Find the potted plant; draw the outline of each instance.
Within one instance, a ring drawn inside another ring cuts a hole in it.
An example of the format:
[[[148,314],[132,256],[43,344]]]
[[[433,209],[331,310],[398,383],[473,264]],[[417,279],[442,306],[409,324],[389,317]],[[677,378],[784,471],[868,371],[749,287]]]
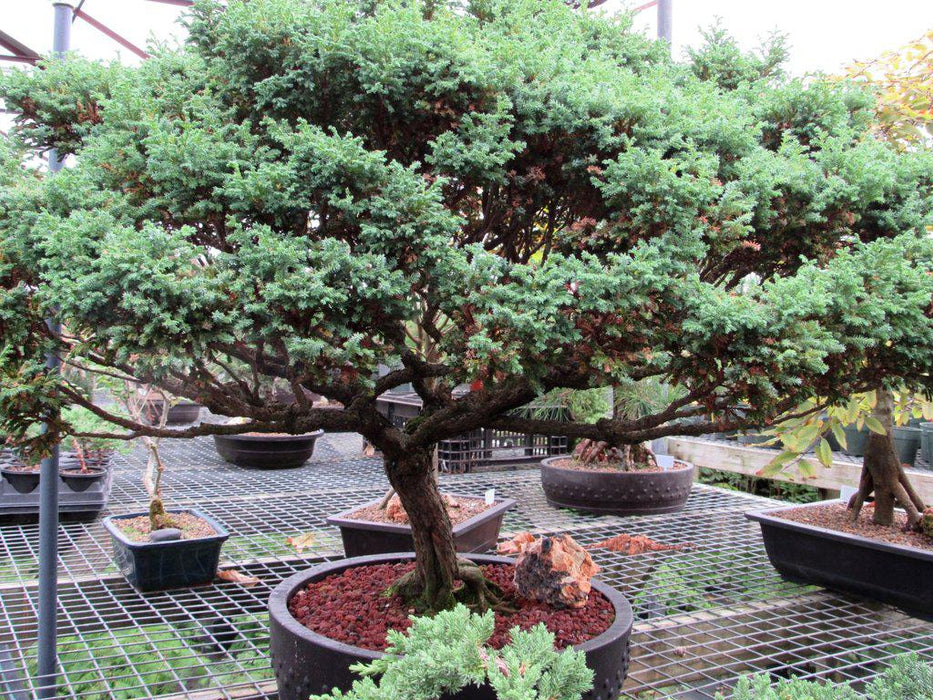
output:
[[[164,467],[159,448],[159,437],[143,436],[143,441],[148,451],[148,460],[143,482],[149,495],[149,511],[104,517],[103,524],[111,537],[114,561],[129,582],[140,591],[152,591],[205,584],[213,581],[217,573],[222,543],[230,536],[221,524],[202,511],[192,508],[166,510],[162,496],[162,481]],[[114,385],[114,393],[120,396],[128,414],[137,423],[149,422],[152,401],[148,390],[134,391],[132,383],[125,380],[122,394]],[[169,410],[169,403],[162,401],[162,412],[154,426],[164,430]]]
[[[800,447],[817,437],[816,455],[828,467],[832,457],[825,436],[833,431],[844,448],[848,437],[840,427],[861,423],[869,430],[858,491],[846,502],[834,501],[747,513],[747,517],[760,523],[767,551],[773,565],[786,577],[865,595],[923,614],[933,614],[933,593],[924,582],[933,574],[933,528],[923,528],[924,518],[933,521],[904,470],[906,460],[897,451],[895,422],[905,421],[905,409],[899,409],[894,393],[880,386],[876,391],[851,398],[847,402],[831,407],[825,415],[807,415],[813,405],[803,407],[804,417],[782,423],[774,431],[786,448],[765,470],[766,475],[791,466],[800,457]],[[921,408],[929,414],[929,403]]]
[[[166,421],[166,425],[176,425],[193,423],[199,419],[201,405],[194,401],[167,396],[162,392],[143,386],[140,390],[149,394],[149,398],[145,405],[145,418],[149,423],[157,424],[161,418],[164,403],[168,401],[169,407]]]
[[[327,518],[328,524],[337,526],[340,530],[346,557],[353,557],[396,552],[409,552],[414,550],[414,542],[408,516],[394,490],[390,490],[385,496]],[[456,551],[460,553],[484,553],[496,546],[505,512],[514,506],[516,500],[507,498],[496,499],[494,490],[485,498],[477,498],[455,493],[443,493],[442,498],[450,521]]]
[[[675,512],[683,509],[689,497],[694,479],[694,466],[666,455],[655,455],[647,445],[626,445],[611,448],[606,442],[596,443],[583,439],[571,456],[546,458],[541,465],[542,486],[548,501],[553,505],[598,514],[627,515],[645,515]]]
[[[357,431],[382,454],[385,474],[409,517],[416,561],[398,569],[392,587],[411,607],[430,614],[462,601],[478,608],[502,606],[489,570],[458,554],[432,462],[434,444],[482,427],[606,443],[624,452],[669,435],[698,435],[766,425],[812,396],[848,396],[867,385],[866,366],[919,386],[933,373],[931,242],[924,229],[932,208],[926,153],[899,153],[869,137],[863,102],[841,86],[786,81],[779,72],[780,48],[750,58],[719,35],[682,65],[672,63],[667,47],[640,38],[616,22],[554,1],[327,3],[233,0],[193,6],[188,43],[133,67],[114,67],[74,58],[0,76],[0,95],[17,120],[15,142],[74,156],[74,166],[47,178],[11,148],[0,150],[0,313],[5,350],[1,355],[0,430],[9,433],[45,419],[51,429],[37,443],[61,439],[54,415],[63,400],[92,409],[115,426],[103,438],[190,438],[251,432]],[[245,417],[250,423],[157,427],[88,401],[43,365],[48,352],[59,352],[101,374],[119,375],[204,404],[213,414]],[[511,414],[552,389],[596,389],[652,377],[682,388],[684,394],[640,419],[617,415],[589,421],[559,421]],[[378,397],[408,383],[421,398],[420,412],[400,429],[378,412]],[[326,397],[336,407],[266,401],[259,390],[272,377]],[[615,698],[625,673],[624,654],[614,653],[594,692]],[[274,652],[280,684],[309,672]],[[399,556],[384,561],[343,561],[359,578]],[[437,350],[429,355],[410,337],[413,326],[424,330]],[[69,332],[55,335],[42,320],[58,319]],[[724,50],[741,65],[723,67]]]
[[[448,697],[469,686],[484,687],[489,697],[508,698],[531,693],[554,700],[578,700],[593,685],[593,673],[586,665],[584,653],[569,649],[563,656],[554,649],[555,638],[541,623],[530,630],[513,629],[509,643],[499,650],[488,642],[494,636],[495,620],[490,611],[482,615],[473,614],[463,605],[433,617],[411,618],[412,625],[405,634],[392,632],[392,643],[386,653],[353,668],[362,678],[354,681],[350,692],[315,696],[314,700],[359,700],[377,695],[382,697],[411,698],[426,696],[431,693]]]
[[[571,455],[550,457],[542,461],[540,470],[543,488],[549,504],[597,514],[640,515],[674,512],[684,508],[691,490],[694,476],[693,466],[666,455],[656,455],[649,444],[612,446],[608,443],[585,440],[579,442]],[[611,407],[585,398],[593,392],[571,392],[563,397],[563,403],[568,406],[571,418],[576,420],[595,421],[609,413],[618,419],[637,420],[651,415],[684,396],[683,389],[651,378],[638,382],[624,382],[613,387]]]
[[[296,434],[289,432],[251,431],[244,427],[244,432],[214,435],[213,439],[215,448],[222,459],[238,466],[260,469],[284,469],[300,467],[312,457],[317,440],[324,434],[323,429]],[[327,401],[318,395],[300,387],[296,388],[274,379],[260,381],[258,393],[261,401],[268,405],[293,406],[327,406]],[[234,417],[227,421],[228,425],[248,426],[251,420],[247,417]]]
[[[285,433],[253,432],[213,436],[214,444],[218,453],[225,461],[244,467],[262,469],[285,469],[299,467],[306,463],[313,454],[316,442],[324,433],[321,429],[297,435]]]
[[[72,448],[64,451],[60,454],[59,471],[62,482],[74,492],[81,492],[100,482],[108,477],[112,464],[113,455],[121,443],[115,440],[92,437],[95,431],[106,429],[107,423],[84,407],[70,407],[63,412],[63,418],[70,427],[71,433],[64,443]]]
[[[83,432],[104,428],[107,424],[83,408],[68,407],[63,412],[63,433],[67,435],[59,459],[60,484],[58,497],[60,514],[81,519],[93,517],[107,505],[112,482],[111,462],[113,454],[122,442],[83,436]],[[41,452],[29,452],[21,439],[7,438],[5,447],[0,452],[0,516],[20,522],[33,520],[38,517]],[[38,430],[30,430],[30,435],[38,435]]]

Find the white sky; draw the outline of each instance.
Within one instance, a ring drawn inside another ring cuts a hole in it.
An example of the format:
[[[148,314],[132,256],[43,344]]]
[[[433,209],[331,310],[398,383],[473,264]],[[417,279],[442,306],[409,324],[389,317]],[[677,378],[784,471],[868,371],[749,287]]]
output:
[[[701,43],[700,28],[709,26],[718,17],[745,48],[754,48],[775,29],[788,35],[791,51],[789,68],[795,75],[818,71],[835,72],[857,59],[867,59],[905,44],[933,27],[933,0],[673,0],[675,56],[683,56],[685,47]],[[83,10],[138,46],[144,47],[151,38],[168,42],[184,35],[177,23],[183,8],[145,0],[85,0]],[[53,16],[52,0],[0,0],[0,28],[37,52],[46,53],[51,50]],[[72,48],[89,58],[117,58],[134,64],[139,58],[78,18],[73,25]],[[651,36],[656,32],[656,11],[652,7],[638,15],[637,27]],[[642,4],[645,0],[611,0],[603,7],[610,11]],[[9,115],[0,114],[0,130],[9,127]],[[14,65],[0,61],[0,69]]]
[[[681,56],[684,47],[700,42],[699,27],[709,25],[718,16],[745,47],[754,47],[774,29],[788,34],[791,47],[791,71],[799,74],[815,71],[833,72],[855,59],[872,57],[886,50],[898,47],[933,27],[933,0],[673,0],[675,54]],[[175,22],[182,9],[146,0],[85,0],[84,10],[141,47],[153,36],[164,40],[181,34]],[[41,53],[50,51],[52,32],[52,6],[50,0],[0,0],[0,28]],[[72,47],[85,55],[100,58],[120,56],[129,61],[136,61],[133,55],[78,19],[74,24]],[[655,32],[655,12],[653,8],[641,13],[637,25],[649,34]],[[644,0],[610,0],[606,7],[639,6]]]

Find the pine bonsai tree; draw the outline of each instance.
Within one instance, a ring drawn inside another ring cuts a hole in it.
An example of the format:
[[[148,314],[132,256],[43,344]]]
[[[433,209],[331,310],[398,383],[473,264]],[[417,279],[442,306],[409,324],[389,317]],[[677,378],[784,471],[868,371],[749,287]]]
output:
[[[74,59],[4,76],[0,92],[19,120],[17,137],[25,147],[75,154],[73,167],[43,178],[5,145],[0,176],[0,430],[14,435],[65,403],[83,406],[115,424],[105,437],[182,437],[251,431],[358,431],[383,452],[387,476],[411,519],[419,565],[400,588],[433,609],[450,606],[456,596],[484,603],[492,595],[476,568],[458,558],[430,462],[434,443],[479,427],[562,434],[621,447],[672,434],[694,435],[767,423],[815,395],[830,401],[873,386],[879,373],[908,387],[928,386],[933,355],[933,254],[924,227],[930,222],[932,162],[927,152],[899,153],[870,136],[871,97],[847,85],[784,79],[771,52],[728,71],[729,40],[721,35],[684,65],[671,62],[666,48],[630,32],[630,21],[546,0],[199,0],[188,17],[189,40],[131,69]],[[58,351],[67,364],[151,384],[253,423],[166,429],[119,417],[44,371],[42,357]],[[654,377],[683,388],[665,407],[643,416],[568,423],[508,414],[550,390],[593,388]],[[423,400],[422,413],[401,430],[377,413],[376,396],[409,381]],[[263,399],[258,389],[270,377],[294,386],[295,403]],[[303,401],[303,387],[343,406],[322,409]],[[42,319],[55,313],[67,330],[53,338]],[[53,432],[33,439],[37,451],[56,438]],[[476,388],[462,397],[452,391],[461,383]],[[410,337],[431,338],[429,354]],[[377,379],[380,362],[396,368]]]

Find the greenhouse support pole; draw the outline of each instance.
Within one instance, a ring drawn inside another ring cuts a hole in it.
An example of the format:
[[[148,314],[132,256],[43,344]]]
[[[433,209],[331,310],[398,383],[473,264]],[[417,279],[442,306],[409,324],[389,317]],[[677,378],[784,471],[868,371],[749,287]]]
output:
[[[37,682],[36,695],[39,700],[50,700],[56,696],[57,680],[57,546],[59,519],[58,504],[59,450],[57,443],[48,457],[42,460],[40,469],[39,550],[38,629],[37,644]],[[73,6],[67,2],[59,1],[54,3],[53,55],[61,60],[70,48],[70,35],[73,18]],[[53,149],[49,155],[49,169],[51,173],[59,172],[63,165],[63,158]],[[51,374],[60,371],[60,358],[55,351],[46,357],[46,366]],[[59,336],[61,329],[58,319],[46,320],[53,336]],[[42,427],[48,430],[48,423]]]
[[[658,0],[657,7],[657,26],[658,38],[666,40],[670,45],[672,42],[672,8],[673,0]]]

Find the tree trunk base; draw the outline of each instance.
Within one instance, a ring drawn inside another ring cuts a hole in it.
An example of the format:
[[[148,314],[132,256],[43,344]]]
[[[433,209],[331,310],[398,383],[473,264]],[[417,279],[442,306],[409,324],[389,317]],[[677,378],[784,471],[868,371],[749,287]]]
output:
[[[499,586],[486,579],[479,565],[458,556],[456,577],[461,585],[454,585],[449,592],[440,597],[426,595],[423,579],[417,568],[402,576],[385,592],[386,596],[399,595],[420,614],[432,614],[460,603],[477,612],[484,612],[491,609],[503,612],[513,612],[517,610],[504,602],[504,595]]]
[[[863,459],[863,464],[858,491],[849,500],[848,505],[853,523],[857,521],[864,503],[873,493],[875,497],[872,522],[879,525],[893,525],[895,521],[895,507],[899,505],[907,514],[906,530],[918,530],[924,504],[910,482],[895,450],[892,434],[893,399],[888,391],[880,391],[874,414],[885,429],[885,434],[874,433],[870,435]]]

